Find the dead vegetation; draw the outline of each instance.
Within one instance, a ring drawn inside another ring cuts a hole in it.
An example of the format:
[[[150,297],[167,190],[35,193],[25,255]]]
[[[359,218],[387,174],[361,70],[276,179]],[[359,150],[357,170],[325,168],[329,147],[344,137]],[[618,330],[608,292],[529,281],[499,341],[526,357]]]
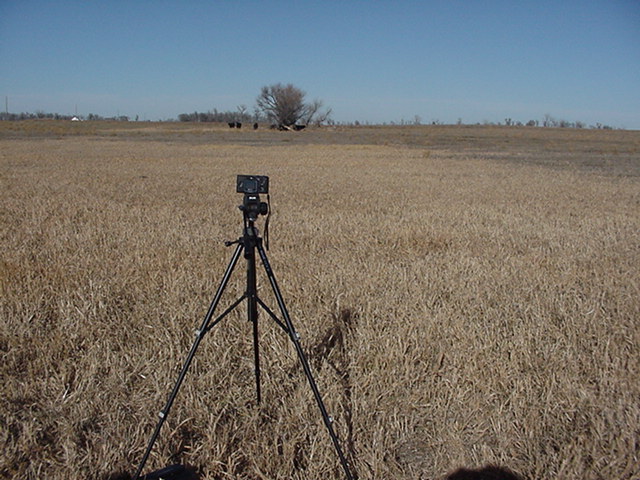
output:
[[[231,253],[222,242],[240,236],[241,220],[234,183],[236,173],[270,175],[273,206],[270,260],[342,443],[361,479],[437,479],[459,469],[501,465],[526,478],[633,479],[639,476],[640,375],[638,319],[640,315],[640,135],[636,132],[439,127],[270,132],[185,131],[182,125],[120,131],[109,124],[78,135],[47,131],[12,133],[1,125],[0,342],[2,387],[0,391],[0,477],[8,478],[87,479],[134,470]],[[289,340],[262,314],[263,405],[255,407],[250,327],[241,311],[211,331],[204,341],[148,464],[150,469],[179,461],[195,466],[204,479],[301,479],[342,478],[340,467]],[[230,301],[242,293],[243,268],[239,266],[227,296]],[[273,303],[266,284],[260,294]]]

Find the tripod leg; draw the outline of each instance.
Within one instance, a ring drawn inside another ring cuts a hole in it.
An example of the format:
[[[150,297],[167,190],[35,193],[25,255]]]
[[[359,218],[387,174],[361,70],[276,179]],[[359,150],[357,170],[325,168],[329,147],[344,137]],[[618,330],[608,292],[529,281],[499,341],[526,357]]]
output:
[[[159,415],[159,420],[153,433],[141,462],[132,480],[138,480],[145,465],[162,427],[167,417],[181,385],[185,377],[199,345],[203,337],[210,328],[209,324],[213,316],[215,310],[224,291],[235,266],[240,256],[243,246],[239,243],[236,249],[213,299],[206,315],[199,329],[196,333],[196,338],[186,359],[171,393],[165,406]]]
[[[332,420],[328,414],[316,383],[312,375],[310,367],[300,343],[299,336],[295,330],[291,320],[271,267],[261,242],[259,241],[256,245],[262,262],[287,328],[290,338],[294,344],[298,356],[313,393],[326,427],[328,431],[345,473],[347,480],[353,480],[347,461],[340,446],[339,442],[332,425]]]
[[[245,295],[247,296],[247,310],[248,320],[252,323],[253,331],[254,361],[256,385],[257,405],[261,403],[261,378],[260,367],[259,344],[258,314],[257,301],[256,271],[255,262],[255,252],[254,247],[256,243],[256,236],[249,236],[245,243],[245,257],[247,261],[247,286]]]
[[[258,322],[257,317],[252,321],[253,325],[253,333],[254,355],[254,360],[256,384],[256,388],[257,404],[259,405],[261,402],[261,377],[260,366],[259,345]]]

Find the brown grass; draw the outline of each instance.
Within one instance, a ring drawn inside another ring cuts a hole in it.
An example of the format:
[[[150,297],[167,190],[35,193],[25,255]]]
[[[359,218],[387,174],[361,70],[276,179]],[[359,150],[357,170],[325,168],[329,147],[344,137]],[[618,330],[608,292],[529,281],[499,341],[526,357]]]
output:
[[[338,433],[361,479],[436,479],[457,469],[501,465],[529,479],[631,479],[640,476],[640,333],[640,133],[465,127],[350,128],[298,132],[228,131],[216,126],[84,124],[82,133],[68,134],[70,126],[54,122],[34,126],[0,123],[0,281],[1,305],[0,476],[4,478],[88,479],[134,470],[231,254],[222,241],[237,238],[241,231],[240,196],[233,191],[236,173],[270,175],[273,207],[270,259]],[[205,479],[341,479],[340,467],[289,340],[262,314],[263,405],[255,407],[250,329],[242,309],[207,334],[148,464],[150,470],[178,460],[195,466]],[[243,265],[237,267],[225,304],[242,294]],[[276,308],[262,275],[260,295]]]

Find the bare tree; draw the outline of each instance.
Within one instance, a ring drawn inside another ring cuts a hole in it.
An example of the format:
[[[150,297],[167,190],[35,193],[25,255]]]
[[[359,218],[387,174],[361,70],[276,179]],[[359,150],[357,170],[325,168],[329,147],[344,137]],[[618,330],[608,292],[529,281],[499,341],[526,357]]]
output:
[[[321,123],[329,118],[331,110],[321,112],[322,104],[321,100],[316,100],[309,104],[305,103],[306,92],[291,84],[284,85],[279,83],[269,86],[262,87],[260,94],[256,101],[258,110],[262,111],[270,120],[281,126],[288,127],[295,125],[300,121],[309,124],[315,119],[316,123]]]
[[[543,126],[546,127],[554,127],[558,126],[558,123],[556,119],[549,114],[545,114],[544,117],[543,122]]]
[[[307,105],[306,113],[303,119],[304,123],[307,124],[315,123],[316,125],[320,125],[323,123],[328,121],[332,112],[331,108],[325,109],[327,110],[322,110],[323,104],[324,103],[320,100],[317,99]]]

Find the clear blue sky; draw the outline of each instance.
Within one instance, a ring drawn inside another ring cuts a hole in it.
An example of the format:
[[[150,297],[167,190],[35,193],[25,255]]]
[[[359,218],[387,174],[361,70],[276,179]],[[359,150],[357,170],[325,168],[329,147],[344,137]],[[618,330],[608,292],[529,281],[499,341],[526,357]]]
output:
[[[549,114],[558,119],[640,129],[640,0],[545,0],[322,1],[196,1],[140,0],[134,1],[0,0],[0,94],[11,112],[40,111],[70,114],[126,115],[150,120],[176,118],[179,113],[213,110],[234,110],[243,103],[252,111],[261,86],[279,82],[292,83],[306,91],[309,100],[320,99],[332,109],[335,121],[388,122],[411,121],[418,115],[424,124],[436,120],[446,123],[502,122],[508,117],[525,122]]]

